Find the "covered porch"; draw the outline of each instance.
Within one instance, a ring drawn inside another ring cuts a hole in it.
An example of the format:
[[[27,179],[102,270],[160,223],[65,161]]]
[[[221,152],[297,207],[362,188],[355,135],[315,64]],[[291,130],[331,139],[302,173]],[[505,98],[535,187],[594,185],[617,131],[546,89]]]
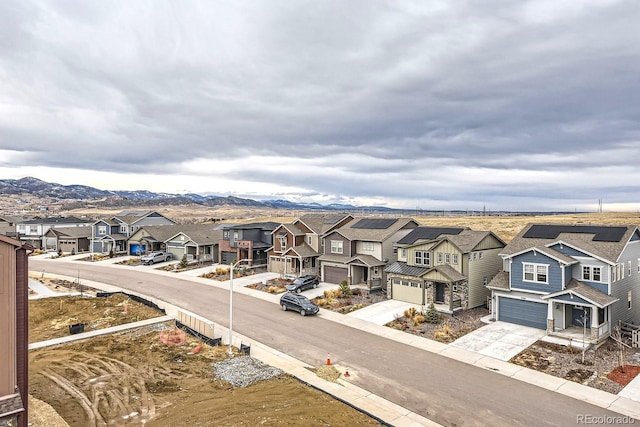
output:
[[[467,278],[449,265],[439,265],[428,270],[422,277],[425,282],[425,299],[426,305],[433,303],[435,307],[438,311],[450,314],[468,308],[468,293]]]
[[[346,264],[348,265],[350,281],[351,285],[359,285],[369,290],[379,290],[383,288],[383,269],[386,263],[370,255],[356,255],[348,260]]]
[[[304,275],[320,275],[318,256],[320,255],[312,249],[312,248],[305,244],[290,248],[287,250],[279,257],[281,261],[276,265],[274,265],[271,271],[278,272],[286,276],[298,277]]]
[[[599,344],[608,338],[612,333],[611,316],[611,306],[617,299],[574,279],[573,279],[564,290],[540,297],[548,302],[547,325],[547,334],[586,344]]]

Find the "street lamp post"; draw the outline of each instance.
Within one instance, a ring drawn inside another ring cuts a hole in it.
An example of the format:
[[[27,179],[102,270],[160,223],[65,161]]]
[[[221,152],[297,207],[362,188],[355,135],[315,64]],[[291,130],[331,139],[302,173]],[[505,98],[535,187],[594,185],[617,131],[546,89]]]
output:
[[[243,262],[247,262],[252,261],[249,259],[242,259],[230,265],[230,281],[229,290],[230,294],[229,299],[230,303],[229,314],[229,348],[228,353],[230,356],[233,355],[232,347],[233,331],[233,276],[235,267],[239,264]]]

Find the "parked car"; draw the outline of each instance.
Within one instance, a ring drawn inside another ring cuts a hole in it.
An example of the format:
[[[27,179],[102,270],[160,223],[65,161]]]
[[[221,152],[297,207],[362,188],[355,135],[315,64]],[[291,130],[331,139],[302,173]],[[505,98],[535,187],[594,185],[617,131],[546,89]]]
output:
[[[313,275],[304,275],[306,276],[301,276],[297,278],[290,284],[286,285],[287,291],[295,292],[299,293],[304,290],[308,289],[315,288],[319,285],[319,280],[317,276]]]
[[[168,261],[172,259],[172,254],[167,252],[157,251],[155,252],[151,252],[146,255],[141,257],[140,260],[143,264],[149,265],[160,262],[164,262]]]
[[[305,296],[289,292],[283,294],[280,300],[280,304],[283,311],[292,310],[297,311],[303,316],[315,314],[319,312],[319,307],[313,303]]]

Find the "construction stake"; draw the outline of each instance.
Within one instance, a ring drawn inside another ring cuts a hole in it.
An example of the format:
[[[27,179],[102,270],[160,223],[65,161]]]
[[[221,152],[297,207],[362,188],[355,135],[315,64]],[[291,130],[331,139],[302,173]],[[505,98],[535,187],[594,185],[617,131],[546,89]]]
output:
[[[331,365],[330,355],[328,352],[327,356],[327,360],[326,365],[329,366]]]

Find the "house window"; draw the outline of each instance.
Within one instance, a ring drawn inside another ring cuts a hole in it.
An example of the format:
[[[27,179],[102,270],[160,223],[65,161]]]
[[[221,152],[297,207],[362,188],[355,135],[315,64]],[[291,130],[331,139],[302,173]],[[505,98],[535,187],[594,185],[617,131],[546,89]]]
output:
[[[452,291],[455,292],[459,291],[458,290],[458,287],[455,283],[452,287]]]
[[[443,260],[443,253],[439,252],[438,252],[437,257],[438,263],[441,264],[442,264]]]
[[[233,233],[233,237],[234,241],[240,240],[239,239],[239,231],[234,231]]]
[[[631,262],[632,261],[628,261],[628,274],[630,277],[632,269]]]
[[[343,241],[341,241],[331,240],[331,253],[338,254],[343,254]]]
[[[402,249],[401,252],[401,257],[404,259],[406,259],[406,249]],[[640,268],[640,258],[639,260],[639,270]]]
[[[286,249],[287,243],[286,236],[282,236],[284,237],[279,237],[280,249],[282,250]]]
[[[228,230],[224,230],[223,233],[223,239],[228,240],[229,238],[229,232]]]
[[[450,264],[450,255],[451,254],[447,253],[445,255],[445,262],[446,264]]]
[[[620,272],[619,274],[620,280],[624,279],[625,277],[625,273],[624,264],[619,264],[618,267],[620,268]]]
[[[32,234],[37,234],[38,231],[38,227],[36,226],[29,226],[29,233]]]
[[[483,259],[483,252],[479,252],[478,255],[478,259]]]
[[[637,263],[638,261],[637,270],[639,274],[640,272],[640,258],[638,258]]]
[[[362,250],[365,251],[372,251],[374,250],[374,246],[373,242],[362,242]]]
[[[628,298],[627,296],[628,304],[628,309],[631,309],[632,307],[632,290],[628,291]]]
[[[379,268],[380,267],[376,266],[374,267],[373,268],[373,274],[377,276],[379,273]]]
[[[126,234],[127,230],[127,226],[125,225],[121,225],[120,228],[120,233],[125,234]]]
[[[313,236],[309,236],[311,235],[307,236],[307,243],[308,245],[312,245],[313,240]]]
[[[523,268],[523,279],[524,281],[540,283],[548,283],[548,265],[536,264],[528,263],[524,263]]]
[[[458,264],[458,254],[453,254],[453,264],[456,265]]]
[[[592,271],[593,281],[597,281],[600,282],[601,280],[601,268],[599,267],[592,267]]]
[[[591,280],[591,268],[588,266],[583,266],[582,271],[582,280]]]
[[[102,225],[98,227],[98,234],[101,235],[105,235],[107,232],[107,227],[103,225]]]

